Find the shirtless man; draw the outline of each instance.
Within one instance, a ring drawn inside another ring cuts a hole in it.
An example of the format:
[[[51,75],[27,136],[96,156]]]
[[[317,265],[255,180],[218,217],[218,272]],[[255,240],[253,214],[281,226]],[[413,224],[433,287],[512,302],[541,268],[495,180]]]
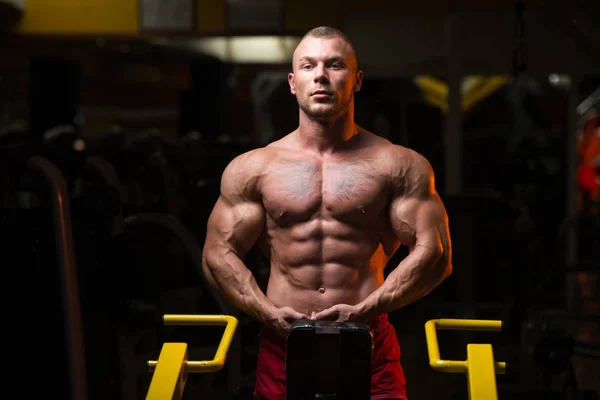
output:
[[[446,211],[435,189],[432,167],[422,156],[406,148],[396,145],[356,125],[354,121],[354,93],[360,90],[363,75],[358,66],[355,50],[346,36],[335,28],[319,27],[307,33],[294,52],[292,73],[288,77],[290,89],[299,104],[299,126],[295,131],[263,148],[253,150],[236,157],[226,168],[222,176],[221,193],[210,216],[203,258],[205,275],[218,291],[239,310],[252,316],[263,324],[259,345],[255,398],[273,400],[285,399],[285,338],[293,322],[302,319],[362,322],[369,324],[374,333],[372,399],[406,399],[405,378],[400,363],[400,350],[393,326],[387,322],[387,314],[426,295],[451,273],[451,246]],[[270,257],[271,269],[266,294],[262,292],[244,261],[247,251],[256,244]],[[384,279],[385,265],[402,243],[411,253]]]

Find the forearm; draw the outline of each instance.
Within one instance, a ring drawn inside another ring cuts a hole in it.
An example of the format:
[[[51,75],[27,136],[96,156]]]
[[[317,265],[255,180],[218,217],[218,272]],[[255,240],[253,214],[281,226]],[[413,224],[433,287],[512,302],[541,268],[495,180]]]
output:
[[[203,256],[203,266],[205,274],[211,283],[226,300],[239,310],[253,317],[261,322],[266,322],[270,317],[275,307],[259,287],[253,275],[237,254],[229,249],[223,247],[221,248],[205,249],[205,253]]]
[[[358,305],[368,320],[374,318],[379,315],[390,312],[414,302],[426,295],[444,280],[451,272],[450,258],[440,251],[417,247],[389,274],[382,286],[381,286]]]

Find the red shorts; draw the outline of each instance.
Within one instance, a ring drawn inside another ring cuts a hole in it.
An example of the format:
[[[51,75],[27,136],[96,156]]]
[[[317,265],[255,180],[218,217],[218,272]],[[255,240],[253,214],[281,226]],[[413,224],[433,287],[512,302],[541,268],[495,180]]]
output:
[[[384,314],[369,324],[373,330],[374,347],[372,357],[371,399],[393,399],[406,400],[406,382],[403,370],[400,363],[400,347],[396,335],[394,327],[389,323],[387,314]],[[277,400],[286,400],[285,363],[285,339],[279,336],[271,330],[266,328],[261,331],[259,346],[254,395],[256,399]]]

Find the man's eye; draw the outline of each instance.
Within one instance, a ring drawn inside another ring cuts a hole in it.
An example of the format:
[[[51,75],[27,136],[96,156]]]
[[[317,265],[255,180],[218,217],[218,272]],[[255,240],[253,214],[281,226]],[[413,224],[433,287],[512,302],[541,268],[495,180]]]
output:
[[[305,64],[307,65],[303,65],[302,68],[303,69],[310,69],[311,67],[311,65]]]

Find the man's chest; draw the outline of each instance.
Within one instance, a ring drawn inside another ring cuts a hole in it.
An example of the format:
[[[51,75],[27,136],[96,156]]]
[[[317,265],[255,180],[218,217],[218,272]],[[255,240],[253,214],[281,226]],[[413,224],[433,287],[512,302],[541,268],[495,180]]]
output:
[[[301,220],[306,220],[316,216],[329,216],[350,221],[379,215],[388,203],[387,179],[380,162],[376,160],[359,160],[328,162],[293,160],[278,160],[261,179],[261,191],[266,211],[276,222],[291,223]]]

